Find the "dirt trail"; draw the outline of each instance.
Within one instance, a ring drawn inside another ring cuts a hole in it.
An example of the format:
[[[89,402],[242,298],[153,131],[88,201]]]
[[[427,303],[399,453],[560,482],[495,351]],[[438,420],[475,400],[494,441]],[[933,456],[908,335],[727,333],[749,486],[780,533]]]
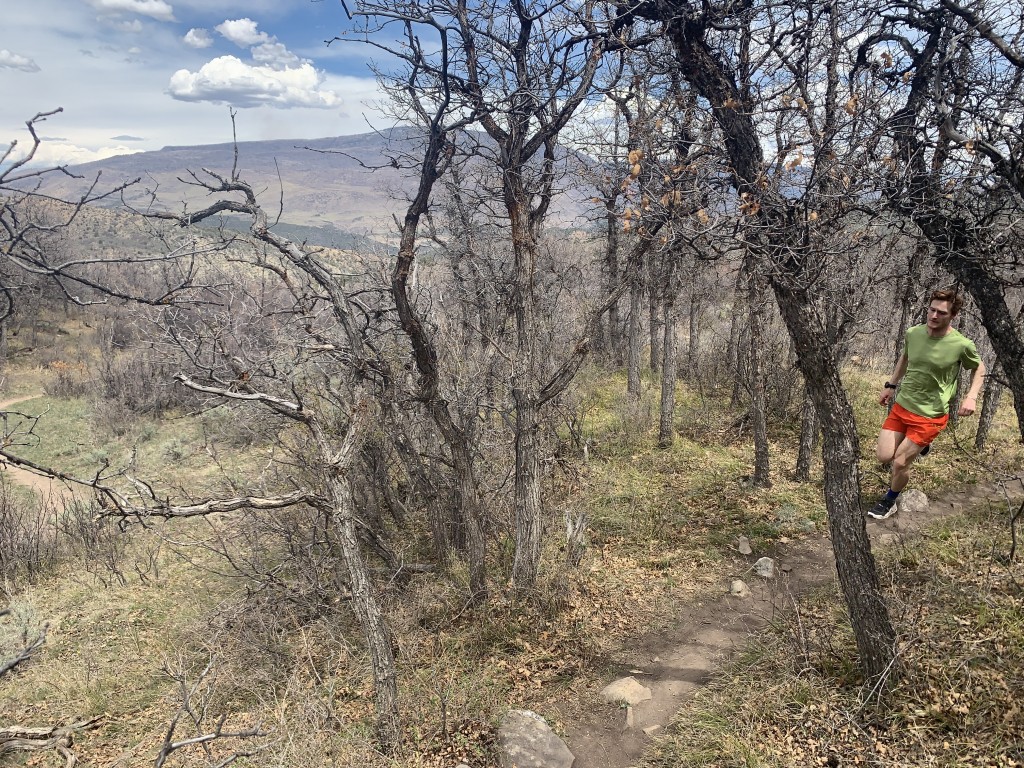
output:
[[[644,728],[656,734],[731,655],[743,647],[750,633],[764,627],[791,596],[836,578],[832,548],[828,536],[815,536],[779,547],[773,552],[757,552],[746,558],[736,554],[737,573],[745,571],[763,554],[775,558],[778,577],[768,582],[750,573],[743,577],[751,587],[752,597],[743,599],[724,594],[701,605],[683,607],[674,627],[667,632],[637,639],[636,646],[606,682],[631,675],[652,691],[652,699],[634,706],[631,712],[598,701],[595,694],[587,719],[569,727],[565,740],[576,758],[572,768],[627,768],[637,763],[650,739]],[[875,546],[892,546],[938,520],[989,500],[1005,509],[1006,497],[997,483],[979,485],[932,499],[928,513],[899,514],[885,521],[868,521],[868,531]],[[1006,485],[1017,504],[1024,495],[1024,484],[1018,479]]]
[[[55,495],[62,496],[68,492],[65,486],[48,478],[42,477],[19,467],[7,465],[2,468],[7,477],[18,484],[32,489],[45,500]],[[12,406],[41,397],[41,394],[36,394],[0,401],[0,410],[8,409]]]

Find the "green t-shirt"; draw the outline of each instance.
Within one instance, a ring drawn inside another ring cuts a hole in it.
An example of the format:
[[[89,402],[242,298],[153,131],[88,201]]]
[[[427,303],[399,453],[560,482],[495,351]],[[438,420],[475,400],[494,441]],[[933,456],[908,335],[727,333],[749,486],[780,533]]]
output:
[[[974,343],[955,329],[950,329],[946,335],[935,339],[927,334],[927,326],[922,324],[908,328],[905,337],[905,353],[908,359],[908,367],[901,382],[896,402],[908,410],[919,415],[934,418],[945,415],[955,392],[960,366],[972,370],[977,369],[981,361]]]

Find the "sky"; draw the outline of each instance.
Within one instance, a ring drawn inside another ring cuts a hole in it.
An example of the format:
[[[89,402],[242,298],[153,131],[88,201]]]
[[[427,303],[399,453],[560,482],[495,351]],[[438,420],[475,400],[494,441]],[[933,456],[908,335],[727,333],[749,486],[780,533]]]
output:
[[[307,139],[363,133],[394,123],[374,109],[379,93],[367,60],[380,53],[356,42],[325,43],[350,26],[340,0],[3,0],[0,13],[0,154],[16,139],[21,152],[31,140],[24,123],[38,113],[63,108],[36,128],[43,141],[35,159],[51,164],[88,162],[119,154],[160,149],[165,146],[225,143],[233,140],[229,108],[235,108],[238,140]]]

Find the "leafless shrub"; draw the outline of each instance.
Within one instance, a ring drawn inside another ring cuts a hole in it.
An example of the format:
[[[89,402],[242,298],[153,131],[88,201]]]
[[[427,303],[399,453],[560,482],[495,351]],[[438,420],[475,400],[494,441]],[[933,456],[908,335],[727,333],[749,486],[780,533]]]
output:
[[[156,568],[155,558],[152,553],[142,558],[143,567],[137,562],[130,567],[128,554],[129,540],[126,534],[118,529],[114,522],[97,514],[98,508],[94,503],[68,496],[62,500],[61,507],[53,517],[55,529],[65,555],[79,560],[85,570],[105,587],[115,584],[126,587],[129,582],[129,574],[134,570],[142,581],[148,580],[148,574]]]
[[[72,363],[61,359],[57,359],[49,364],[48,369],[51,375],[43,387],[47,395],[63,398],[73,398],[85,396],[90,391],[91,386],[85,366],[80,363]]]
[[[216,670],[217,656],[211,656],[205,668],[194,677],[181,660],[165,663],[164,673],[179,686],[181,702],[166,731],[163,742],[154,764],[154,768],[162,768],[170,756],[177,751],[201,752],[206,766],[222,768],[243,757],[248,757],[263,749],[262,745],[236,749],[225,755],[222,749],[214,750],[211,745],[219,746],[226,742],[246,744],[250,739],[267,736],[260,723],[248,728],[234,729],[226,728],[229,715],[225,713],[216,714],[211,706],[214,700],[217,679]],[[176,740],[175,735],[183,724],[194,735]]]
[[[125,352],[117,352],[110,345],[103,349],[98,378],[98,393],[103,399],[120,404],[127,412],[139,414],[159,414],[171,409],[195,404],[195,397],[185,388],[177,384],[173,379],[179,368],[175,361],[152,353],[148,350],[136,348]]]
[[[622,397],[611,408],[611,433],[622,440],[625,444],[630,445],[643,438],[649,431],[654,419],[655,404],[653,395],[651,391],[645,391],[638,397]]]
[[[223,406],[204,411],[201,420],[203,432],[208,446],[222,445],[235,449],[248,448],[262,443],[269,438],[275,424],[270,420],[264,419],[240,418],[236,410]]]
[[[106,344],[115,349],[129,349],[138,336],[135,326],[131,322],[126,322],[118,318],[112,318],[104,330],[105,340]]]
[[[79,560],[85,570],[106,587],[114,584],[127,585],[132,575],[144,582],[159,577],[158,561],[159,543],[139,549],[134,558],[128,557],[129,538],[113,522],[98,515],[96,505],[68,494],[54,494],[38,502],[21,500],[13,491],[9,479],[0,478],[0,578],[15,586],[24,582],[31,582],[60,563]]]
[[[47,622],[39,620],[32,610],[26,606],[16,606],[12,608],[0,609],[0,671],[0,678],[23,663],[27,662],[45,643],[49,626]]]
[[[44,507],[22,500],[14,493],[10,480],[5,476],[0,476],[0,578],[14,584],[24,581],[33,581],[42,572],[51,567],[58,559],[56,543],[52,528],[48,523]]]

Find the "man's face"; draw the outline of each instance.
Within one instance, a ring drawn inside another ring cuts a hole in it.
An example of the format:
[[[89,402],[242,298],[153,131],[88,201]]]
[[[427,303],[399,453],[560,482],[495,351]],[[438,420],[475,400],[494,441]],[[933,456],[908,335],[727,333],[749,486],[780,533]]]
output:
[[[951,311],[951,302],[940,300],[933,300],[930,304],[927,313],[927,326],[931,332],[943,332],[948,328],[953,318]]]

